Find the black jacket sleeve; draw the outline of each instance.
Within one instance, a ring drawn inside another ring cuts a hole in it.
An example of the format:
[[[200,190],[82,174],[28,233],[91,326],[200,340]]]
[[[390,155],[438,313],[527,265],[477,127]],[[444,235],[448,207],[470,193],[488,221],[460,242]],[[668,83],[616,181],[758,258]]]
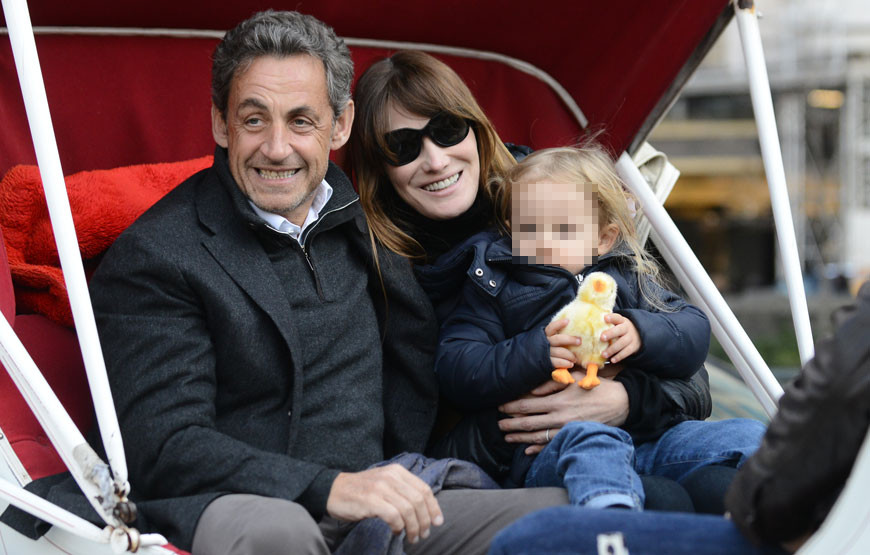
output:
[[[391,457],[402,452],[423,452],[434,424],[438,401],[438,383],[432,370],[434,359],[438,327],[431,303],[415,278],[410,263],[404,258],[384,248],[378,248],[378,265],[373,268],[370,291],[379,318],[383,352],[385,437],[384,442],[385,456]],[[368,249],[370,245],[362,244],[359,248]]]
[[[472,282],[466,282],[462,293],[463,297],[458,306],[442,325],[436,357],[435,367],[442,393],[461,409],[471,411],[494,407],[518,398],[548,379],[553,369],[549,356],[549,345],[543,327],[534,328],[507,339],[496,306],[478,298],[475,303],[470,297],[481,296]]]
[[[632,284],[637,288],[633,293],[637,298],[637,308],[623,308],[616,311],[632,321],[637,329],[642,343],[641,349],[626,360],[626,362],[662,378],[689,378],[702,366],[709,350],[710,334],[710,325],[707,316],[698,308],[686,302],[676,294],[661,287],[649,280],[645,280],[645,287],[649,294],[658,298],[665,310],[653,306],[642,296],[638,283]]]
[[[756,541],[779,542],[793,540],[817,529],[827,515],[850,473],[857,453],[865,439],[870,421],[870,322],[870,281],[860,289],[855,311],[837,329],[834,336],[818,344],[815,357],[803,369],[798,377],[786,386],[778,412],[772,420],[759,449],[740,469],[726,496],[726,505],[734,521],[744,534]]]

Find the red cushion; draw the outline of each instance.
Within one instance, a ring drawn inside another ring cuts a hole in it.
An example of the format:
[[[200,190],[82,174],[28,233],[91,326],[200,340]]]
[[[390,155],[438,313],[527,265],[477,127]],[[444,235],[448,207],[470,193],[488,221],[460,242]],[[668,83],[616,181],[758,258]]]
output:
[[[85,431],[94,425],[93,409],[87,384],[87,380],[76,336],[70,329],[59,325],[40,315],[17,315],[14,330],[26,348],[79,429]],[[65,466],[27,404],[21,396],[7,372],[0,365],[0,425],[9,439],[13,449],[32,478],[35,479],[65,471]],[[161,547],[180,555],[191,555],[187,552],[169,544]]]
[[[45,199],[40,173],[36,166],[19,165],[8,172],[0,182],[0,227],[3,231],[9,267],[15,286],[17,311],[42,314],[63,325],[72,326],[72,315]],[[170,163],[129,166],[111,169],[80,172],[66,178],[66,188],[79,246],[86,272],[95,268],[100,256],[106,251],[119,234],[148,208],[189,176],[212,164],[212,156],[206,156],[196,159]]]

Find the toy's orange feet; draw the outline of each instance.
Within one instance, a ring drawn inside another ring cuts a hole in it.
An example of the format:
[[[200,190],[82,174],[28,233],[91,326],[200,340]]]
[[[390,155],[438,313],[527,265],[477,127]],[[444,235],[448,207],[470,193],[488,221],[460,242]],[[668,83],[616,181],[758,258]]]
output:
[[[590,390],[600,384],[600,380],[597,376],[598,369],[598,365],[594,363],[588,363],[586,367],[586,376],[577,384],[584,389]]]
[[[576,382],[568,369],[555,369],[551,374],[552,379],[557,382],[563,384],[567,385]]]

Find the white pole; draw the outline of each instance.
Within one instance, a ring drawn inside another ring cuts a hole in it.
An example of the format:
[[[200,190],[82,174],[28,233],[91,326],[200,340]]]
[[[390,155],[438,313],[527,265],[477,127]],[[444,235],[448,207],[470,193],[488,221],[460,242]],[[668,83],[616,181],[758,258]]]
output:
[[[108,539],[104,534],[102,529],[89,522],[18,486],[0,477],[0,498],[4,499],[14,506],[45,521],[50,524],[68,531],[76,535],[98,543],[108,543]]]
[[[752,370],[741,353],[712,312],[684,270],[680,262],[671,252],[667,244],[654,231],[651,238],[675,275],[686,291],[691,301],[709,315],[713,333],[720,343],[742,378],[759,402],[767,415],[772,418],[777,410],[776,399],[769,394],[762,383]]]
[[[794,233],[794,228],[772,100],[758,23],[753,0],[733,0],[747,69],[753,107],[759,134],[759,138],[770,194],[779,247],[781,255],[800,357],[802,366],[814,356],[813,341],[797,245]]]
[[[0,477],[0,499],[4,499],[12,505],[50,524],[94,543],[111,545],[113,552],[118,553],[126,551],[144,553],[168,553],[168,551],[150,549],[151,547],[164,546],[169,542],[160,534],[140,534],[135,529],[106,527],[102,529],[74,514]],[[66,546],[56,545],[58,549]]]
[[[40,171],[61,265],[64,276],[98,422],[110,466],[121,490],[128,491],[127,469],[122,440],[100,345],[66,190],[28,10],[25,0],[2,0],[8,30]]]
[[[104,521],[111,525],[120,525],[119,521],[112,513],[115,498],[113,485],[107,470],[100,472],[100,462],[38,369],[6,319],[0,316],[0,360],[69,470],[88,500]],[[102,473],[104,479],[98,479]]]
[[[697,258],[662,205],[658,201],[629,155],[623,152],[616,163],[617,170],[625,183],[638,199],[660,241],[666,245],[673,259],[679,262],[683,271],[706,306],[710,317],[718,322],[747,362],[770,398],[777,401],[782,394],[782,388],[758,352]],[[765,401],[758,397],[764,406]]]

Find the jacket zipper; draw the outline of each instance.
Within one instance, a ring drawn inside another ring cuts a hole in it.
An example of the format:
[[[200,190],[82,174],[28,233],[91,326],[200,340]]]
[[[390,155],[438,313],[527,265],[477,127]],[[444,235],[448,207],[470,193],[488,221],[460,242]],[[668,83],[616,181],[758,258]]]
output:
[[[304,237],[300,236],[301,241],[297,242],[299,245],[315,281],[315,285],[318,295],[321,300],[325,300],[320,279],[311,259],[308,247],[307,248],[305,242],[317,226],[324,218],[330,214],[344,209],[355,203],[359,199],[355,199],[342,206],[334,208],[319,216],[317,220],[306,231]]]
[[[323,214],[319,216],[317,220],[305,231],[304,236],[300,236],[301,241],[299,243],[303,246],[305,241],[308,237],[324,219],[327,215],[344,209],[357,202],[358,202],[358,199],[354,199],[342,206],[334,208]]]

